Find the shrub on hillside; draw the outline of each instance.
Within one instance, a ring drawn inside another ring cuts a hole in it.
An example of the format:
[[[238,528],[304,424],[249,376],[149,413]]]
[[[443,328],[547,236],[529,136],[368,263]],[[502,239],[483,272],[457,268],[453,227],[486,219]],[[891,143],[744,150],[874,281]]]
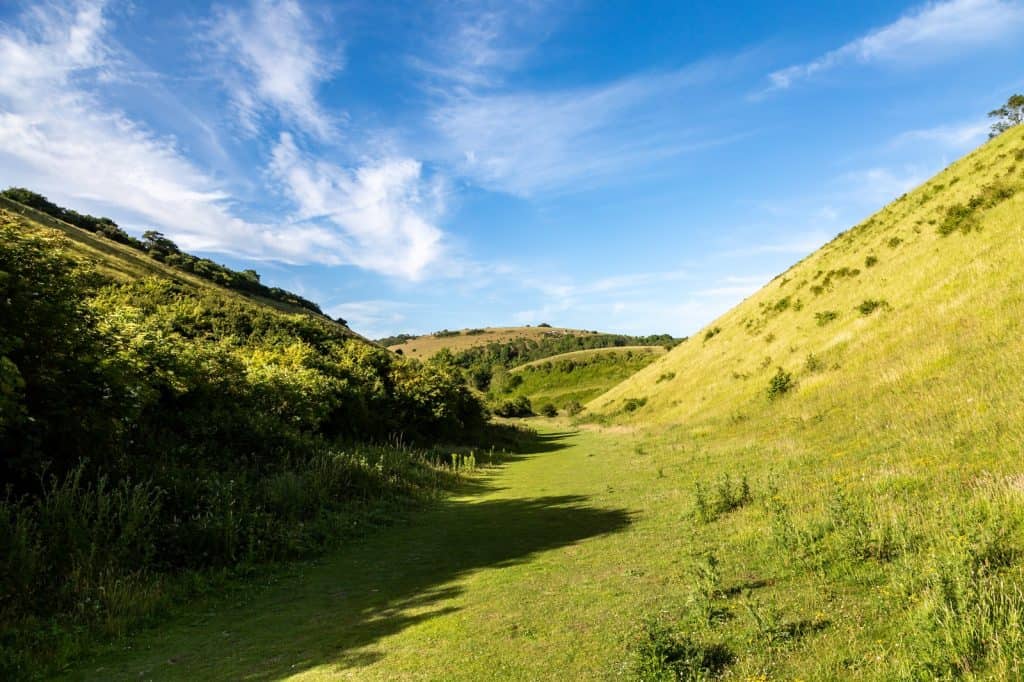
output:
[[[626,412],[633,412],[647,404],[647,400],[646,396],[641,398],[628,398],[624,400],[623,407],[622,409]]]
[[[855,308],[864,316],[867,316],[880,309],[886,309],[890,306],[884,299],[866,299]]]
[[[796,386],[791,373],[785,371],[782,367],[778,367],[775,375],[770,379],[767,393],[769,400],[775,400],[789,393]]]
[[[584,406],[577,400],[571,400],[566,404],[565,409],[567,415],[571,417],[577,416],[579,414],[584,410]]]
[[[721,328],[717,326],[711,328],[706,331],[704,337],[704,342],[709,340],[721,332]]]
[[[831,310],[826,310],[815,313],[815,319],[819,327],[820,326],[824,326],[838,318],[838,312]]]
[[[556,406],[552,403],[548,402],[543,404],[539,409],[539,413],[543,416],[551,418],[558,416],[558,410]]]
[[[523,417],[528,417],[533,415],[532,405],[529,399],[525,396],[518,396],[520,397],[501,401],[491,409],[496,416],[508,418]]]

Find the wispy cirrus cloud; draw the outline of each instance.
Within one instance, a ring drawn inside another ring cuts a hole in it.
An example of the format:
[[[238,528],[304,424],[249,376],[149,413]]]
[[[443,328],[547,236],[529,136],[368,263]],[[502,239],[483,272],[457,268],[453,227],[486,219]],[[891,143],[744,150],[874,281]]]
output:
[[[910,144],[920,144],[937,145],[945,149],[957,151],[975,147],[986,139],[990,129],[990,122],[982,120],[974,120],[965,122],[911,130],[901,133],[890,142],[890,147],[899,147]]]
[[[306,155],[299,148],[291,134],[283,133],[274,149],[270,170],[298,209],[298,219],[335,234],[334,253],[337,260],[381,273],[411,280],[421,280],[444,255],[444,233],[434,224],[444,209],[444,187],[440,178],[426,179],[420,162],[410,158],[385,158],[348,168]]]
[[[958,57],[966,50],[990,47],[1022,32],[1024,28],[1024,6],[1016,0],[946,0],[924,4],[892,23],[877,29],[813,60],[775,71],[769,75],[770,85],[765,92],[787,89],[798,83],[846,65],[891,63],[920,64]]]
[[[105,101],[98,87],[122,64],[101,0],[81,0],[29,9],[20,24],[27,28],[0,27],[0,62],[13,68],[0,71],[0,159],[6,174],[75,206],[95,206],[133,224],[155,225],[188,249],[293,263],[348,264],[398,278],[419,279],[441,255],[443,234],[431,221],[443,208],[440,184],[423,181],[420,164],[410,159],[385,159],[347,169],[301,155],[291,136],[285,133],[275,148],[270,168],[298,206],[300,221],[252,222],[237,215],[230,191],[191,161],[172,137],[161,137]]]
[[[317,89],[344,66],[340,53],[329,56],[318,46],[318,29],[296,0],[253,0],[245,7],[223,7],[217,11],[209,29],[209,42],[218,46],[224,59],[219,74],[230,95],[243,127],[252,133],[258,132],[262,118],[272,113],[282,121],[320,138],[329,138],[335,135],[335,125],[339,116],[325,111],[317,99]]]
[[[548,91],[514,91],[479,94],[461,90],[444,99],[430,116],[442,142],[441,153],[459,174],[488,189],[528,198],[541,193],[592,188],[633,169],[647,168],[663,160],[739,139],[737,135],[709,135],[703,125],[686,125],[679,116],[685,109],[688,90],[712,81],[732,68],[728,62],[708,61],[667,73],[641,74],[590,87]]]

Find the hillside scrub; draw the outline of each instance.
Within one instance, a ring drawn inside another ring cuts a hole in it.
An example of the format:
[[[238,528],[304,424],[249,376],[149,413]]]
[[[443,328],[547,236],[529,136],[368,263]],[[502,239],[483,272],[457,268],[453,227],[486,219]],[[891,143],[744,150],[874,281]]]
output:
[[[56,205],[44,196],[24,188],[13,187],[0,192],[0,199],[5,199],[36,211],[79,228],[135,249],[164,264],[213,282],[223,287],[253,294],[306,309],[318,314],[322,314],[320,307],[315,303],[296,294],[276,287],[269,287],[261,283],[259,274],[253,270],[237,271],[208,259],[195,256],[180,250],[174,242],[158,232],[147,231],[141,240],[130,235],[123,230],[110,218],[93,216]],[[344,325],[345,320],[336,320]]]
[[[0,670],[12,675],[24,671],[29,657],[53,655],[53,645],[40,632],[59,638],[96,627],[112,635],[151,613],[160,599],[159,576],[312,555],[341,541],[373,510],[399,509],[429,498],[455,481],[446,457],[433,453],[434,442],[475,439],[484,429],[486,412],[464,383],[458,368],[438,362],[416,363],[350,337],[347,330],[325,318],[289,315],[208,289],[196,290],[158,277],[117,284],[100,276],[87,264],[72,260],[63,239],[29,235],[8,218],[0,228],[0,399],[0,473],[7,486],[0,504]],[[39,619],[66,622],[68,627],[41,627]],[[366,445],[390,440],[411,445]]]

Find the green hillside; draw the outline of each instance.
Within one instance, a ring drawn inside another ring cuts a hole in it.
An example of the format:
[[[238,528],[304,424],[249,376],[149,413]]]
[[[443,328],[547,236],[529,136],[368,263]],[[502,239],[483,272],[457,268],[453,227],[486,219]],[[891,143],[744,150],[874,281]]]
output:
[[[499,392],[492,390],[495,398],[513,399],[522,396],[529,399],[535,410],[549,404],[561,411],[571,406],[574,411],[583,403],[606,391],[647,365],[666,352],[665,348],[660,346],[628,346],[586,350],[560,354],[514,367],[503,384],[505,390]]]
[[[280,289],[238,291],[234,272],[173,249],[153,255],[157,237],[143,251],[6,201],[0,208],[0,422],[0,628],[0,677],[8,679],[54,672],[101,641],[120,638],[185,601],[254,571],[260,565],[318,555],[402,517],[463,484],[465,474],[491,458],[479,448],[514,443],[523,435],[487,426],[485,409],[455,366],[405,359],[355,336],[347,327]]]

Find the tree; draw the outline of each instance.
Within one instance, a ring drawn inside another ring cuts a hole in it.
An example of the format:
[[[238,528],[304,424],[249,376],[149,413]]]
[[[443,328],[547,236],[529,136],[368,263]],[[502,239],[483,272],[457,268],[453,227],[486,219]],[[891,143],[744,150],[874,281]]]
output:
[[[999,108],[989,112],[988,116],[997,120],[991,127],[990,138],[995,137],[1010,128],[1024,122],[1024,95],[1018,94],[1013,94],[1004,105]]]
[[[161,232],[154,230],[148,230],[143,233],[142,238],[148,252],[161,257],[171,254],[180,252],[178,246],[170,239],[164,236]]]

